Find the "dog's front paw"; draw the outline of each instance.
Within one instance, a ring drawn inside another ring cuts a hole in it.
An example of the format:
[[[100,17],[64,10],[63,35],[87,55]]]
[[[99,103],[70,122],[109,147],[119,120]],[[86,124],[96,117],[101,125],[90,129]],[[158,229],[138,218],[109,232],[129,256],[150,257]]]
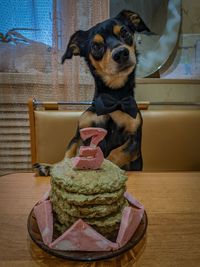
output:
[[[35,163],[33,166],[33,170],[36,174],[36,176],[48,176],[50,175],[50,171],[51,167],[50,165],[41,164],[39,163]]]

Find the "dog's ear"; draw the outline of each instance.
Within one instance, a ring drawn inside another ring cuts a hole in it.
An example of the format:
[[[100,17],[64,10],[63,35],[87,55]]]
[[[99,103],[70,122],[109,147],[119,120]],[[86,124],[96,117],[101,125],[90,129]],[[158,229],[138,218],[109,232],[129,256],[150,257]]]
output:
[[[62,57],[62,65],[66,59],[71,59],[73,55],[74,56],[78,56],[76,55],[83,56],[84,56],[85,40],[87,36],[87,32],[86,31],[78,30],[80,31],[76,31],[71,37],[66,50],[63,56]]]
[[[127,10],[123,10],[114,18],[120,21],[127,26],[128,26],[133,33],[136,31],[137,32],[151,32],[139,15],[137,13]]]

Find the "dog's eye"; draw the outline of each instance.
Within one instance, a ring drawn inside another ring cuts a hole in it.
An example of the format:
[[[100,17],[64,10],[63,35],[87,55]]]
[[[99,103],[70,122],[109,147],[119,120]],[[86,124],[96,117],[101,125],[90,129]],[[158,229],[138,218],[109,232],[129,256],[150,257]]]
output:
[[[122,27],[120,31],[120,35],[121,37],[124,41],[126,43],[131,46],[133,43],[133,39],[131,33],[124,27]]]
[[[91,52],[94,58],[97,59],[97,60],[102,58],[105,50],[105,47],[103,43],[93,43],[91,48]]]

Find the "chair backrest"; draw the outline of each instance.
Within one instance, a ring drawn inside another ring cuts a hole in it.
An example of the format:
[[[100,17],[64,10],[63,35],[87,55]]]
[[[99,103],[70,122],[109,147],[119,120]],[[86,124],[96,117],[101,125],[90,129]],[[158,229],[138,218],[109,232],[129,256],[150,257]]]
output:
[[[200,170],[200,110],[196,109],[159,109],[157,110],[149,110],[142,112],[143,118],[143,131],[142,146],[144,165],[144,170],[151,171],[191,171]]]
[[[29,112],[30,126],[31,148],[31,154],[32,164],[37,162],[44,163],[54,163],[59,161],[63,159],[66,149],[67,145],[72,138],[75,133],[78,124],[78,120],[83,111],[58,110],[56,103],[50,103],[50,102],[42,104],[42,109],[37,109],[34,100],[30,98],[29,103]]]
[[[147,109],[148,105],[144,103],[140,105],[143,118],[143,128],[142,149],[144,164],[144,171],[189,171],[200,170],[200,143],[199,139],[200,133],[200,109],[182,109],[178,108],[170,109],[159,109],[153,110]],[[46,102],[42,104],[43,108],[38,110],[33,99],[30,99],[29,104],[30,131],[31,137],[31,147],[32,165],[36,162],[45,163],[54,163],[63,159],[67,145],[75,133],[78,123],[79,118],[83,111],[59,110],[57,103]]]

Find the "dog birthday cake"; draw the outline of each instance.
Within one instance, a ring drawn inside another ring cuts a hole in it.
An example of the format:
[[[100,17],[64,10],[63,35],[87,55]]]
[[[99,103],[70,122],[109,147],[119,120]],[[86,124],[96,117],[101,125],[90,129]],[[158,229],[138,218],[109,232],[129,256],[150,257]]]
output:
[[[105,129],[91,127],[80,130],[80,134],[83,140],[90,138],[90,145],[80,147],[79,156],[71,159],[65,159],[52,167],[51,174],[51,190],[43,199],[38,202],[34,208],[34,212],[42,239],[45,245],[52,249],[70,251],[109,251],[116,250],[123,246],[130,240],[141,221],[144,211],[144,207],[126,191],[126,185],[127,177],[124,171],[108,160],[104,159],[101,149],[96,145],[105,137],[106,133]],[[54,232],[60,233],[58,237],[53,238]]]

